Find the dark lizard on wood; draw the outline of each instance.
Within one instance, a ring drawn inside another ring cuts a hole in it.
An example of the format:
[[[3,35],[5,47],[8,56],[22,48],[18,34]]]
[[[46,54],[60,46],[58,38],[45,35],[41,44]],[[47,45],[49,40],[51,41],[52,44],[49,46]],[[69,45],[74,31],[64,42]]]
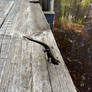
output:
[[[39,1],[28,1],[31,3],[37,4],[41,2]]]
[[[47,53],[48,61],[52,63],[53,64],[57,65],[61,62],[59,60],[55,59],[55,58],[52,54],[50,48],[47,44],[44,43],[33,39],[25,36],[22,36],[25,38],[29,40],[37,43],[41,45],[45,48],[45,51],[43,51]]]

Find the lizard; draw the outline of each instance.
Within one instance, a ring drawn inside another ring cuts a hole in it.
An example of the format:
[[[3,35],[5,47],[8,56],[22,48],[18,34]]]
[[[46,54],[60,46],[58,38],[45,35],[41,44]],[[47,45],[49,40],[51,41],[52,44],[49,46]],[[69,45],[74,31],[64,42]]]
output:
[[[37,4],[41,2],[39,1],[28,1],[31,3]]]
[[[50,48],[47,44],[44,43],[33,39],[25,36],[22,37],[25,38],[29,40],[37,43],[41,45],[46,49],[43,51],[47,53],[48,61],[55,65],[59,65],[60,61],[55,58],[52,54]]]

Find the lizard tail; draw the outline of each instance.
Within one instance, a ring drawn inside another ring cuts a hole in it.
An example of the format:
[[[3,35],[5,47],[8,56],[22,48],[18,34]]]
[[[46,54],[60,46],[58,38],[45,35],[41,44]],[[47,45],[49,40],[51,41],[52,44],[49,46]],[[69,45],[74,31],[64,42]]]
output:
[[[38,43],[42,45],[44,45],[42,42],[35,40],[26,36],[23,36],[23,38],[25,38],[31,41]]]

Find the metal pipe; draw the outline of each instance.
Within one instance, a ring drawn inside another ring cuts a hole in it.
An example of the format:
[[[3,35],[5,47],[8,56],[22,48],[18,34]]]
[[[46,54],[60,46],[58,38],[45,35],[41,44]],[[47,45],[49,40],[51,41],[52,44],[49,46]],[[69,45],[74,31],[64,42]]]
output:
[[[42,7],[43,12],[44,11],[54,11],[54,0],[40,0],[40,3]]]

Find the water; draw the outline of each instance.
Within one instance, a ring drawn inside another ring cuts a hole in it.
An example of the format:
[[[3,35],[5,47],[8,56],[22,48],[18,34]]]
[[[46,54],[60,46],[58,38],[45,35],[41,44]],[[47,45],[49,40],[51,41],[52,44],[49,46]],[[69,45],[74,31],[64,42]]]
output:
[[[61,15],[60,6],[60,0],[57,0],[55,3],[56,18],[55,21],[54,35],[59,48],[66,64],[72,77],[74,83],[76,87],[78,92],[92,92],[92,22],[88,20],[90,20],[91,19],[87,19],[87,23],[83,24],[85,25],[85,29],[83,33],[81,34],[77,32],[70,31],[70,33],[68,30],[68,32],[61,29],[61,25],[58,20]]]

